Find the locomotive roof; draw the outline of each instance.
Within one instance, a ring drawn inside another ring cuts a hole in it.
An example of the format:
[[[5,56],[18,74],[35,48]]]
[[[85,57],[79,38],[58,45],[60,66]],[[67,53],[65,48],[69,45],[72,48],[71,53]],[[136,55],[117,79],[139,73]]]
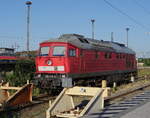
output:
[[[71,44],[83,49],[89,49],[98,50],[112,52],[122,53],[135,54],[135,52],[131,49],[130,49],[123,44],[122,44],[115,42],[105,41],[101,40],[97,40],[89,38],[85,38],[84,36],[76,34],[65,34],[63,35],[62,35],[58,38],[48,40],[43,42],[43,43],[48,42],[64,42],[71,43]]]

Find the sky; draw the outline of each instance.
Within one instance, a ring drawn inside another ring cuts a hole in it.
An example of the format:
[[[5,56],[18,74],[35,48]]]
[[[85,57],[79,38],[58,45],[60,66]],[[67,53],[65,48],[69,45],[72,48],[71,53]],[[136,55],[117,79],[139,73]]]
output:
[[[104,40],[111,41],[111,32],[115,33],[114,34],[114,41],[126,44],[126,27],[130,28],[129,33],[129,47],[138,53],[136,54],[142,56],[146,54],[150,56],[150,9],[150,0],[32,0],[31,10],[30,39],[30,50],[38,49],[39,43],[50,38],[58,37],[62,34],[75,33],[83,35],[86,37],[91,37],[91,19],[95,19],[95,38],[99,40]],[[26,50],[26,24],[27,8],[26,3],[25,5],[26,0],[1,0],[0,9],[0,47],[16,47],[16,50]]]

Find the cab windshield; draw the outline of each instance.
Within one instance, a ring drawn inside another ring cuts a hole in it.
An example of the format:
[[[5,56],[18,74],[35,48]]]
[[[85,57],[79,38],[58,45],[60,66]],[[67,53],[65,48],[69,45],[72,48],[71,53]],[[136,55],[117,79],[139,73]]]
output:
[[[40,56],[48,56],[49,55],[50,47],[41,47],[40,52]]]
[[[63,46],[54,46],[53,51],[53,56],[65,56],[65,52],[66,48]]]

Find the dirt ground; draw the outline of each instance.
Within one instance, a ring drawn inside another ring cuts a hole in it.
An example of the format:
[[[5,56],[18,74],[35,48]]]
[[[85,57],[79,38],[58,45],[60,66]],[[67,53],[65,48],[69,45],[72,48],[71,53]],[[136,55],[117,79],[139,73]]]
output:
[[[45,104],[40,104],[35,106],[31,108],[27,108],[23,110],[20,112],[19,113],[20,118],[46,118],[46,111],[48,108],[48,103],[43,103]]]

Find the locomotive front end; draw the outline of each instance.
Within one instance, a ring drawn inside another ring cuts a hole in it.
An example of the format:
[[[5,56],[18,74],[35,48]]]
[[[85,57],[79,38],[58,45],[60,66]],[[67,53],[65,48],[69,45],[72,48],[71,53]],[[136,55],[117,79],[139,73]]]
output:
[[[36,79],[38,80],[38,84],[43,88],[55,88],[61,86],[62,82],[62,79],[67,77],[67,58],[66,59],[67,51],[67,44],[63,43],[45,42],[47,43],[41,43],[40,45],[39,54],[36,58]]]

